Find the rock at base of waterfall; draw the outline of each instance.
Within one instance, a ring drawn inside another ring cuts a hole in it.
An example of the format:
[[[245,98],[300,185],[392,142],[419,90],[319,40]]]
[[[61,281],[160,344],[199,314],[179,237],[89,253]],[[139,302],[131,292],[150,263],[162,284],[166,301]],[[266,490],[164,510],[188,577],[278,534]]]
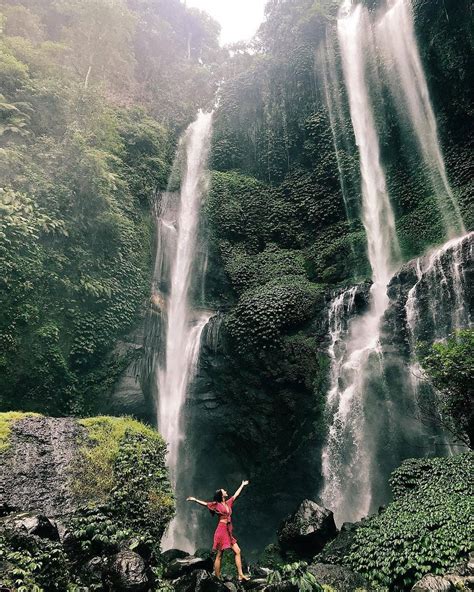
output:
[[[275,584],[269,585],[265,588],[265,592],[300,592],[297,585],[289,582],[282,582]]]
[[[336,537],[327,544],[322,551],[318,559],[325,564],[340,564],[345,556],[349,555],[358,527],[360,526],[360,522],[354,523],[345,522],[342,526]]]
[[[449,592],[454,589],[450,581],[440,576],[427,575],[422,578],[411,590],[411,592]]]
[[[191,556],[186,552],[179,549],[169,549],[161,553],[160,557],[164,563],[168,564],[177,559],[183,559]]]
[[[54,541],[59,541],[60,537],[59,536],[58,530],[53,522],[49,520],[46,516],[29,513],[21,513],[7,518],[4,522],[4,526],[14,533],[19,531],[23,534],[33,535]]]
[[[173,582],[173,587],[176,592],[230,592],[223,582],[203,569],[194,571],[183,576]]]
[[[329,510],[322,507],[313,501],[309,500],[304,500],[293,514],[288,517],[279,528],[278,535],[278,540],[280,548],[284,553],[293,552],[298,556],[304,558],[311,558],[323,549],[325,544],[334,538],[337,534],[337,529],[334,520],[333,513]]]
[[[329,586],[340,592],[352,592],[358,588],[367,589],[367,583],[362,576],[345,567],[338,565],[325,564],[321,563],[316,563],[308,567],[308,571],[315,576],[315,577],[320,584]]]
[[[168,579],[174,579],[179,578],[191,572],[198,570],[212,571],[213,567],[213,562],[211,558],[203,558],[191,556],[189,556],[182,558],[177,558],[170,561],[165,570],[164,576]]]
[[[129,550],[119,551],[115,556],[111,558],[110,571],[109,570],[112,587],[118,592],[141,592],[148,589],[149,581],[147,574],[146,564],[140,555]]]

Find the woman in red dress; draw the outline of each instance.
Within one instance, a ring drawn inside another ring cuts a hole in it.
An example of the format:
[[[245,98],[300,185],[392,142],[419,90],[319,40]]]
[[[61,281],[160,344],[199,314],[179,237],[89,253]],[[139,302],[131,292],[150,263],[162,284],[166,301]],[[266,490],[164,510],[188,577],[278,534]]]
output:
[[[187,501],[195,502],[208,508],[212,515],[217,515],[219,519],[214,536],[213,550],[217,552],[214,564],[214,571],[216,576],[220,578],[221,570],[221,564],[223,551],[227,549],[232,549],[235,556],[235,561],[238,573],[238,578],[240,581],[250,579],[242,572],[241,551],[234,536],[233,538],[231,517],[233,504],[242,491],[245,486],[249,484],[249,481],[243,481],[237,490],[234,495],[229,498],[227,492],[223,489],[217,490],[214,496],[214,501],[210,502],[201,501],[193,497],[188,497]]]

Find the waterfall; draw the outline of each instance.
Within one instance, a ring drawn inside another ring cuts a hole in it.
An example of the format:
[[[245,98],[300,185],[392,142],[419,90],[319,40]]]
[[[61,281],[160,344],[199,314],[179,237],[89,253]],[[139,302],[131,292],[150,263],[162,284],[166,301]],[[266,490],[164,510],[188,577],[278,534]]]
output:
[[[395,98],[397,107],[402,118],[408,117],[415,134],[426,169],[428,179],[434,193],[448,236],[453,237],[465,232],[458,204],[449,183],[438,137],[437,124],[431,103],[426,79],[417,46],[410,0],[390,0],[388,9],[378,23],[376,27],[377,44],[385,59],[386,79]]]
[[[329,433],[322,455],[324,484],[321,496],[323,503],[334,511],[337,522],[354,521],[367,514],[372,507],[379,439],[388,437],[384,421],[389,414],[390,403],[379,391],[379,385],[383,383],[383,367],[380,343],[380,328],[383,315],[388,305],[387,286],[397,264],[399,253],[393,213],[386,187],[386,181],[381,162],[379,144],[367,82],[368,56],[374,56],[374,46],[368,12],[361,4],[352,8],[351,1],[347,0],[341,8],[338,20],[338,34],[342,57],[343,72],[348,94],[351,119],[359,152],[362,184],[362,220],[366,231],[369,261],[372,269],[371,299],[369,309],[363,315],[352,320],[345,341],[342,357],[333,355],[331,371],[331,389],[328,397]],[[338,307],[337,298],[332,307],[335,311]]]
[[[450,334],[458,329],[471,326],[472,322],[469,307],[465,305],[468,301],[469,288],[464,269],[472,261],[474,253],[474,233],[470,233],[459,238],[450,240],[440,248],[436,249],[424,256],[417,259],[415,264],[417,280],[408,293],[405,307],[406,323],[408,331],[411,351],[414,355],[417,342],[422,340],[430,342],[446,338]]]
[[[155,307],[161,311],[162,352],[157,353],[158,358],[155,366],[157,421],[159,430],[169,446],[168,463],[173,484],[180,490],[183,456],[184,428],[182,418],[182,411],[190,385],[195,375],[199,357],[202,332],[211,316],[211,312],[193,309],[193,295],[202,295],[205,268],[207,256],[199,246],[199,224],[201,203],[207,188],[207,164],[212,128],[212,113],[200,113],[195,121],[188,128],[180,144],[180,158],[184,161],[181,172],[181,189],[179,194],[168,192],[163,194],[158,215],[158,238],[152,301]],[[182,513],[178,513],[170,526],[164,542],[165,547],[177,546],[190,549],[190,542],[183,534]]]

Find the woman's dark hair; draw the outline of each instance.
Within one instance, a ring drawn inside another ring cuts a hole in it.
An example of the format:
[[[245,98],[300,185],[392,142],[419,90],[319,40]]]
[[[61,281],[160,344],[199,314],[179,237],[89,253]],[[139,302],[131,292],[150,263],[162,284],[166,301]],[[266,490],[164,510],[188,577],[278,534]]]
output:
[[[222,503],[223,501],[223,496],[222,489],[220,489],[216,491],[213,498],[213,501],[216,502]]]
[[[216,502],[221,503],[223,502],[223,498],[222,489],[220,489],[216,491],[213,497],[213,501]],[[216,516],[216,512],[210,509],[210,512],[212,516]]]

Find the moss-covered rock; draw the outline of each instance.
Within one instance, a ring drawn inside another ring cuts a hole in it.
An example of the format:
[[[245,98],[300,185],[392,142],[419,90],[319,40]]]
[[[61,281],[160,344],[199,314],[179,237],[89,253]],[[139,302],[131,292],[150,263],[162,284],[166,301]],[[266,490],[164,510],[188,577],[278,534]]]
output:
[[[2,414],[0,418],[0,425],[8,423],[10,427],[9,448],[0,455],[0,504],[6,514],[21,510],[39,511],[55,520],[60,526],[61,542],[44,540],[41,535],[30,533],[8,517],[0,526],[0,555],[6,562],[6,572],[1,584],[9,586],[15,573],[27,590],[64,590],[69,583],[90,585],[94,577],[90,569],[91,562],[99,566],[99,579],[117,577],[109,570],[116,569],[117,557],[126,552],[140,556],[135,559],[149,569],[158,563],[160,540],[174,513],[174,498],[165,464],[166,444],[156,431],[130,418],[100,417],[77,420],[69,418],[28,417],[21,414]]]

